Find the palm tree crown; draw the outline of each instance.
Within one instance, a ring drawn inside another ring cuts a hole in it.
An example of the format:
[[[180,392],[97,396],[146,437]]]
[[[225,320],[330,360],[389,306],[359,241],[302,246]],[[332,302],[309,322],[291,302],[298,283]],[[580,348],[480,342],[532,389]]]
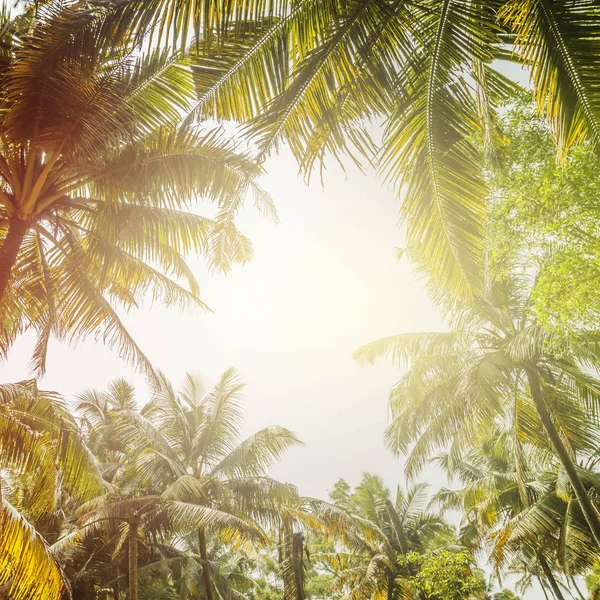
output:
[[[31,328],[40,338],[34,354],[34,367],[43,372],[50,335],[72,341],[92,333],[119,350],[123,357],[152,371],[147,359],[126,331],[115,308],[133,308],[146,298],[184,307],[201,306],[198,281],[184,259],[189,252],[206,256],[214,268],[227,269],[232,262],[244,262],[252,256],[250,242],[235,228],[234,217],[251,189],[259,207],[274,214],[269,196],[255,183],[262,169],[220,131],[182,123],[195,98],[194,75],[186,55],[140,45],[123,15],[118,19],[118,6],[91,3],[47,2],[11,19],[6,11],[0,14],[0,102],[3,108],[0,123],[0,281],[0,355],[5,355],[16,336]],[[216,217],[208,218],[191,210],[201,198],[217,204]]]
[[[588,371],[599,366],[598,342],[596,332],[558,336],[540,326],[531,310],[526,281],[515,278],[506,282],[492,284],[488,296],[465,304],[449,303],[453,330],[446,333],[417,333],[388,337],[357,350],[356,357],[362,361],[372,361],[381,356],[391,356],[397,363],[409,362],[410,369],[391,392],[392,423],[385,434],[388,445],[396,453],[407,452],[411,444],[406,471],[413,476],[421,469],[436,448],[451,447],[451,460],[457,460],[465,446],[480,432],[504,424],[515,430],[516,444],[528,440],[557,454],[594,537],[600,545],[600,521],[579,474],[574,457],[591,455],[598,446],[598,408],[600,404],[600,382]]]
[[[426,552],[438,538],[442,541],[449,530],[440,512],[430,507],[430,500],[426,484],[419,484],[411,487],[405,492],[398,488],[394,501],[380,477],[365,473],[360,484],[344,506],[349,513],[343,538],[347,551],[316,555],[315,559],[323,563],[336,574],[333,587],[349,600],[364,598],[391,600],[395,598],[412,596],[407,591],[405,578],[408,574],[401,559],[413,552]]]

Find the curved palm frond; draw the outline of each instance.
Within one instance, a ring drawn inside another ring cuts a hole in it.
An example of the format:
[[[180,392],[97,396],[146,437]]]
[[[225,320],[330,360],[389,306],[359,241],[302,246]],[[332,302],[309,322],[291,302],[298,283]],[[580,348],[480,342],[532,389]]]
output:
[[[16,600],[27,600],[33,598],[42,598],[50,600],[59,600],[66,588],[66,583],[60,568],[55,560],[49,547],[30,524],[3,498],[0,531],[0,584],[9,584],[9,594]]]
[[[588,135],[597,144],[600,137],[600,100],[597,93],[597,76],[594,67],[600,25],[595,4],[588,0],[578,0],[571,2],[543,1],[529,1],[525,2],[507,1],[498,16],[515,32],[515,51],[522,62],[531,67],[531,79],[534,85],[536,99],[540,112],[546,116],[554,131],[560,157],[565,158],[569,149]]]

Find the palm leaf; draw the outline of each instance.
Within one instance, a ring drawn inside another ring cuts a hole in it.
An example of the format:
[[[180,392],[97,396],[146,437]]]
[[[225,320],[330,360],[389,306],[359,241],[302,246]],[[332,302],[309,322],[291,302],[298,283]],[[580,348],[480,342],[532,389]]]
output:
[[[588,133],[596,145],[600,139],[600,99],[597,92],[597,77],[595,65],[600,31],[596,3],[590,0],[571,0],[564,2],[553,0],[534,0],[523,2],[511,0],[505,4],[499,16],[516,34],[515,49],[521,61],[531,67],[531,78],[535,88],[535,98],[541,113],[546,115],[554,131],[560,157],[564,158],[570,147],[578,142]]]
[[[2,507],[2,515],[0,527],[0,584],[8,584],[10,596],[16,600],[29,600],[36,597],[42,600],[60,600],[66,588],[66,583],[60,568],[53,557],[49,547],[43,539],[27,521],[4,499]]]

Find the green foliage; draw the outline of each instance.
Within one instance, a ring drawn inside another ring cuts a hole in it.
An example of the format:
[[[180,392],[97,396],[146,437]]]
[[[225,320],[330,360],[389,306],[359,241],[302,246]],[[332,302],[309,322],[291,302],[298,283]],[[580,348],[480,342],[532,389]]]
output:
[[[332,489],[329,493],[329,497],[331,501],[340,506],[347,508],[350,503],[351,487],[344,479],[340,478],[335,483]]]
[[[596,564],[588,575],[586,576],[585,581],[589,594],[589,600],[597,600],[600,596],[600,564]]]
[[[398,488],[394,497],[379,475],[365,473],[353,491],[344,480],[338,480],[333,491],[340,500],[339,508],[348,516],[347,531],[341,540],[341,548],[321,553],[315,557],[323,567],[335,575],[331,588],[346,600],[357,600],[367,597],[393,597],[397,594],[407,593],[403,559],[398,559],[412,552],[423,553],[448,541],[453,541],[452,530],[444,521],[442,513],[430,505],[430,500],[426,484],[417,484],[404,491]]]
[[[491,545],[494,567],[522,572],[526,584],[536,577],[560,599],[562,578],[586,572],[598,559],[600,524],[597,511],[600,396],[598,339],[600,256],[597,147],[600,142],[599,12],[593,0],[495,0],[483,2],[456,0],[285,0],[77,2],[26,2],[26,12],[12,19],[3,2],[0,24],[0,359],[24,331],[38,336],[32,365],[43,374],[51,336],[72,342],[93,334],[154,376],[153,368],[122,324],[117,310],[136,308],[146,298],[181,307],[202,306],[198,284],[185,259],[191,252],[205,257],[212,268],[224,270],[251,257],[251,245],[234,224],[249,191],[262,213],[277,219],[272,201],[257,184],[262,158],[286,142],[307,175],[329,155],[350,154],[357,163],[372,163],[403,192],[408,254],[430,272],[453,331],[393,336],[358,351],[366,361],[385,354],[411,367],[392,391],[392,419],[386,440],[395,453],[409,452],[408,471],[414,476],[434,454],[464,488],[440,493],[437,499],[466,513],[460,541],[421,483],[392,493],[378,476],[366,473],[355,490],[340,479],[331,492],[332,504],[299,497],[294,487],[269,479],[268,470],[297,439],[289,431],[273,426],[240,441],[240,383],[230,370],[206,396],[191,378],[179,393],[159,377],[154,399],[138,412],[130,386],[119,380],[106,392],[81,395],[81,429],[57,395],[40,392],[34,383],[0,387],[0,572],[0,581],[14,598],[58,597],[71,579],[74,597],[141,597],[293,599],[311,598],[464,600],[484,593],[484,580],[469,551],[453,548],[459,541],[471,548]],[[528,98],[498,111],[515,87],[495,70],[506,54],[530,68],[535,108]],[[242,122],[260,160],[205,124],[211,118]],[[201,217],[192,206],[200,199],[214,202],[216,217]],[[489,264],[484,263],[488,188],[491,192]],[[371,118],[383,124],[381,145],[372,139],[366,126]],[[587,580],[593,596],[598,588],[596,567]]]
[[[526,95],[508,106],[500,122],[508,140],[499,153],[501,168],[493,173],[490,180],[492,200],[489,222],[491,259],[492,267],[500,278],[506,277],[511,265],[520,264],[523,269],[538,271],[532,291],[532,302],[541,323],[555,330],[564,331],[595,329],[600,318],[598,287],[595,283],[600,276],[600,204],[594,200],[600,196],[600,180],[597,176],[600,162],[591,144],[583,143],[573,148],[565,163],[557,163],[550,129],[536,113],[535,107]]]
[[[0,296],[0,360],[5,358],[16,338],[28,330],[38,336],[32,363],[37,372],[44,373],[49,340],[53,337],[73,343],[92,334],[117,351],[121,357],[154,376],[153,367],[124,326],[118,311],[138,308],[143,302],[155,301],[185,309],[206,307],[200,298],[200,286],[186,259],[191,255],[203,257],[212,269],[228,271],[232,264],[248,262],[252,255],[251,242],[235,227],[235,217],[250,194],[263,213],[277,219],[271,199],[256,183],[263,169],[215,124],[198,126],[184,120],[197,98],[194,77],[187,55],[141,44],[138,35],[150,37],[152,29],[138,30],[145,15],[131,3],[87,3],[51,1],[12,18],[5,9],[0,14],[0,30],[5,34],[0,63]],[[198,205],[205,202],[215,205],[210,217],[199,214]]]
[[[431,459],[438,458],[451,476],[464,477],[465,492],[446,492],[452,506],[464,509],[468,519],[462,540],[470,546],[493,547],[492,558],[495,566],[525,573],[525,584],[538,577],[559,591],[556,573],[584,573],[597,558],[600,534],[597,504],[598,471],[596,458],[600,409],[600,382],[595,374],[600,365],[596,331],[558,335],[542,326],[531,307],[530,296],[531,277],[511,274],[503,283],[491,281],[486,296],[470,303],[455,303],[442,294],[439,298],[453,328],[450,332],[402,334],[385,338],[357,350],[357,358],[370,361],[384,355],[409,368],[390,392],[392,422],[386,433],[386,441],[396,454],[407,454],[406,469],[414,478]],[[473,457],[470,451],[476,443],[485,444],[478,450],[486,459]]]
[[[102,485],[98,463],[87,446],[74,418],[63,399],[57,393],[39,390],[35,381],[26,381],[15,384],[0,384],[0,586],[16,600],[35,598],[45,594],[50,598],[59,598],[67,587],[62,569],[49,547],[49,541],[55,541],[61,534],[58,512],[73,504],[84,502],[100,492]]]
[[[401,564],[411,570],[417,570],[416,574],[407,578],[412,584],[425,598],[433,600],[466,600],[470,598],[481,596],[485,589],[486,583],[482,570],[476,568],[473,556],[466,550],[457,551],[442,550],[435,552],[429,552],[424,554],[410,553],[405,557],[401,557]]]

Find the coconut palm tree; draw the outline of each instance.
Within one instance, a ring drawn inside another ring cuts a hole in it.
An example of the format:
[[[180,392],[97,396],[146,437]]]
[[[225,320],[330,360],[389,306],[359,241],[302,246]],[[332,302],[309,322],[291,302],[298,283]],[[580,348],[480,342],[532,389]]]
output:
[[[380,477],[366,473],[350,499],[348,530],[343,539],[348,551],[314,555],[313,559],[321,562],[336,574],[333,586],[349,600],[361,598],[386,598],[390,600],[401,597],[411,597],[403,595],[408,589],[404,580],[407,573],[400,559],[412,552],[425,552],[441,533],[447,533],[448,528],[441,514],[429,508],[429,496],[426,485],[418,484],[403,492],[399,487],[393,502],[389,489],[385,487]]]
[[[27,381],[0,386],[0,583],[9,596],[18,600],[39,597],[59,600],[66,588],[63,572],[50,550],[49,543],[36,527],[53,517],[59,507],[58,502],[68,497],[75,502],[81,502],[96,495],[101,488],[99,469],[94,457],[86,446],[75,421],[61,397],[57,393],[38,390],[35,381]]]
[[[255,183],[262,169],[219,130],[181,123],[195,98],[195,77],[185,53],[150,48],[129,27],[138,14],[130,11],[118,19],[114,10],[125,3],[49,2],[34,5],[12,19],[5,7],[0,13],[0,244],[0,356],[5,356],[15,338],[24,331],[35,330],[39,340],[34,353],[34,367],[43,372],[50,335],[72,342],[93,333],[120,352],[123,357],[152,371],[150,365],[123,325],[116,308],[135,308],[145,298],[183,307],[204,306],[199,297],[199,285],[185,258],[190,252],[206,257],[214,268],[226,269],[234,262],[244,262],[252,255],[249,241],[235,228],[234,217],[251,189],[261,210],[274,211],[269,196]],[[217,204],[216,217],[204,217],[193,209],[202,199]]]
[[[593,332],[560,337],[542,328],[530,308],[527,279],[515,277],[505,282],[491,284],[488,295],[467,303],[446,302],[452,331],[444,333],[417,333],[388,337],[360,348],[355,355],[360,362],[371,361],[383,356],[391,357],[396,363],[408,362],[410,368],[391,392],[392,423],[386,433],[387,444],[396,454],[409,451],[407,469],[409,475],[417,474],[436,448],[449,446],[452,460],[457,460],[465,446],[481,432],[495,427],[500,423],[512,423],[516,440],[526,439],[555,453],[570,484],[596,543],[600,546],[600,521],[596,507],[588,492],[578,459],[594,454],[598,445],[598,408],[600,404],[600,381],[588,372],[599,365],[597,335]]]
[[[447,452],[436,457],[436,462],[446,468],[451,478],[459,481],[462,486],[457,490],[442,489],[437,497],[446,506],[464,511],[463,532],[466,541],[489,552],[495,569],[521,574],[521,583],[525,586],[533,576],[544,586],[548,585],[557,600],[564,600],[562,577],[567,577],[571,586],[574,576],[587,573],[598,558],[598,551],[586,521],[566,484],[566,479],[555,457],[545,449],[522,443],[514,438],[511,431],[495,431],[475,439],[460,459],[452,460]],[[586,480],[596,488],[599,481],[597,474],[591,470],[585,474]]]
[[[300,502],[295,488],[269,478],[265,473],[287,449],[300,443],[291,432],[280,427],[267,427],[242,441],[238,440],[241,424],[240,393],[243,387],[234,371],[230,370],[222,375],[218,384],[206,394],[202,393],[200,384],[190,376],[178,394],[162,376],[152,400],[139,412],[131,405],[132,391],[121,382],[115,382],[106,394],[89,392],[80,396],[79,407],[89,424],[102,424],[103,447],[122,453],[123,458],[127,457],[124,469],[115,469],[113,464],[107,473],[119,473],[120,497],[115,497],[114,490],[90,503],[80,511],[82,526],[90,531],[100,522],[112,523],[128,521],[127,533],[129,542],[130,584],[135,581],[136,553],[138,535],[187,535],[193,530],[205,596],[210,600],[215,597],[213,565],[209,555],[210,542],[224,542],[234,548],[251,549],[255,544],[267,541],[262,527],[278,522],[281,509],[287,504],[297,506]]]

